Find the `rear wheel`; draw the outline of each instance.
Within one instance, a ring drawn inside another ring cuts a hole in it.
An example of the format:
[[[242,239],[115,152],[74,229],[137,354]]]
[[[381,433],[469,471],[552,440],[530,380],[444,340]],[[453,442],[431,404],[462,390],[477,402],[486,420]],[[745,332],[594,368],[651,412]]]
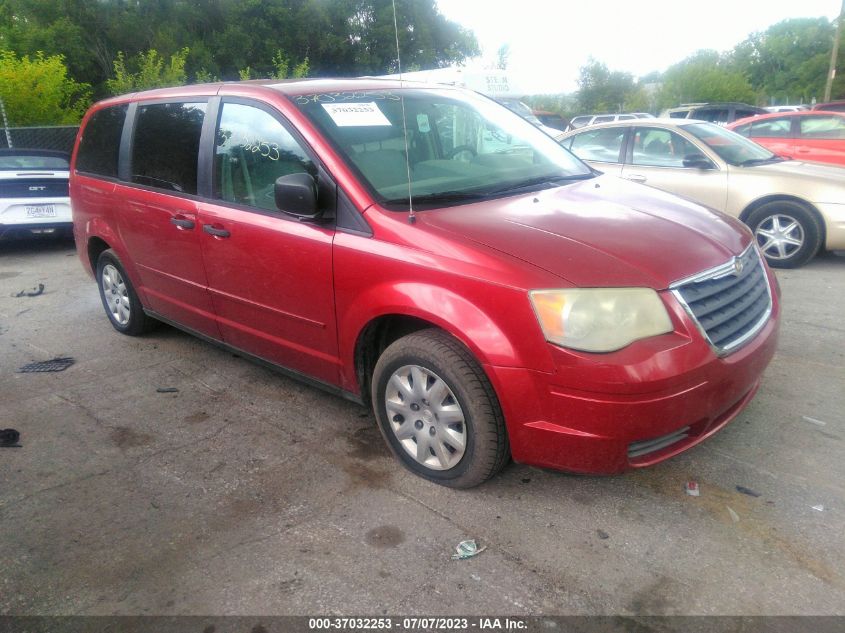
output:
[[[818,219],[807,207],[796,201],[783,200],[765,203],[751,213],[748,218],[748,223],[762,252],[770,266],[782,268],[796,268],[802,266],[815,256],[821,245],[822,230]]]
[[[372,380],[372,402],[381,432],[395,456],[412,472],[442,485],[457,488],[467,488],[480,484],[498,472],[509,459],[509,445],[502,412],[489,381],[477,361],[462,344],[444,332],[432,329],[413,333],[398,340],[387,348],[377,362]]]
[[[102,304],[111,323],[117,331],[130,336],[137,336],[153,329],[159,323],[144,313],[140,300],[114,251],[109,249],[102,252],[97,261],[97,280]]]

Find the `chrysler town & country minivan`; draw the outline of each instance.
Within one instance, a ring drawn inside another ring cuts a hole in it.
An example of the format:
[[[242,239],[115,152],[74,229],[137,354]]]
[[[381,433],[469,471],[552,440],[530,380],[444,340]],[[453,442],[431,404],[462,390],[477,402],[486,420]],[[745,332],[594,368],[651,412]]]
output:
[[[75,237],[81,262],[95,276],[106,314],[117,331],[136,336],[162,321],[372,408],[381,433],[395,456],[410,470],[439,484],[466,488],[492,477],[508,460],[584,473],[612,473],[656,463],[695,445],[729,423],[753,397],[776,346],[779,315],[778,286],[748,231],[739,221],[678,198],[597,173],[529,123],[488,98],[460,89],[382,80],[312,80],[287,83],[229,83],[154,90],[94,104],[83,121],[72,160],[71,187]]]

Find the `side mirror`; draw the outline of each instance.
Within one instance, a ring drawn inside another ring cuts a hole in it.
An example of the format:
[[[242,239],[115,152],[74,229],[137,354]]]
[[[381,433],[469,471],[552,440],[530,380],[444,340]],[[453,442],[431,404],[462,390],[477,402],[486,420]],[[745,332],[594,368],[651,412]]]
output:
[[[274,190],[275,203],[278,209],[284,212],[298,217],[302,219],[316,219],[320,214],[317,207],[317,183],[313,176],[305,172],[285,175],[280,177],[275,181]]]
[[[716,166],[707,157],[702,154],[696,154],[689,154],[684,157],[682,163],[684,167],[700,169],[712,169]]]

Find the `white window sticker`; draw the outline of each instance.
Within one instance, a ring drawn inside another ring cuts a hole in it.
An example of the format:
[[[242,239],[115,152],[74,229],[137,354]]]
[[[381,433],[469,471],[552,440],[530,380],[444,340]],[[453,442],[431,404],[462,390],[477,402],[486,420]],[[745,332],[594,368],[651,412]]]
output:
[[[417,119],[418,129],[420,133],[426,133],[430,132],[430,124],[429,119],[427,114],[421,113],[417,115]]]
[[[374,102],[366,102],[364,103],[341,103],[321,104],[337,126],[341,127],[358,126],[391,126],[390,122]]]

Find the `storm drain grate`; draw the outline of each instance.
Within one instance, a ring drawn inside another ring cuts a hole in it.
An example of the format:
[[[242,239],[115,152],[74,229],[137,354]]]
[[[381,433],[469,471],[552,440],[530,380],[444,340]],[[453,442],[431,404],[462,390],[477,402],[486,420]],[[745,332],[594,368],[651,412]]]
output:
[[[33,373],[56,372],[63,371],[75,363],[75,359],[71,357],[61,357],[46,361],[35,362],[25,365],[17,370],[17,373]]]

